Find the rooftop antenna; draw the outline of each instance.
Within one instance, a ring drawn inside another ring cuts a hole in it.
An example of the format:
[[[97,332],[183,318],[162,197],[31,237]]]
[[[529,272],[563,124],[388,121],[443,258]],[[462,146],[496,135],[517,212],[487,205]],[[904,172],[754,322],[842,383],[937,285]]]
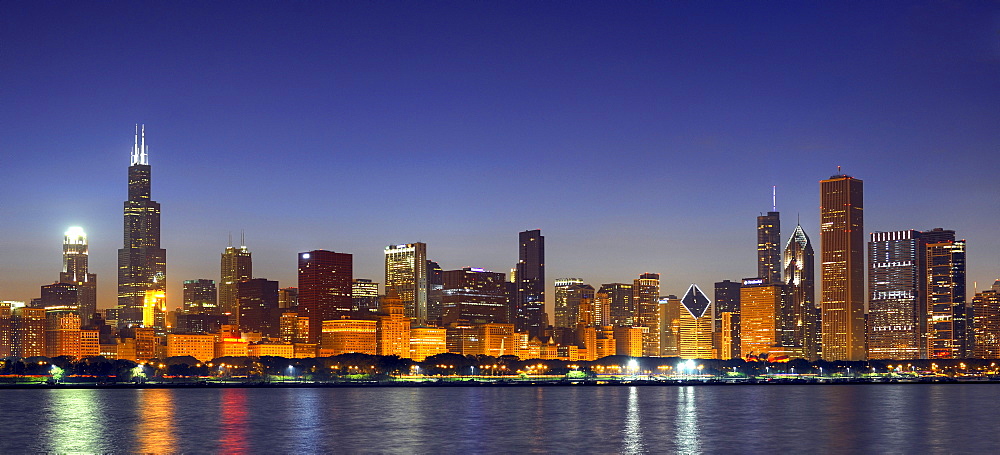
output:
[[[230,247],[234,246],[232,244],[232,235],[231,230],[228,234],[228,246]]]
[[[837,168],[838,166],[838,175],[842,174],[841,173],[841,166],[838,165]]]
[[[241,229],[241,248],[245,248],[245,231]]]
[[[772,186],[772,211],[776,211],[776,186]]]

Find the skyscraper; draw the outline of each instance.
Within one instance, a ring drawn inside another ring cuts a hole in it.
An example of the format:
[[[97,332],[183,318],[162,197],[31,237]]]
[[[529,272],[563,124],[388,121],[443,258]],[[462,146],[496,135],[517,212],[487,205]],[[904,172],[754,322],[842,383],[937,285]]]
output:
[[[209,314],[219,314],[217,288],[214,280],[206,279],[199,279],[195,280],[185,280],[183,283],[183,309],[185,313],[192,314],[204,313]]]
[[[418,242],[411,244],[387,245],[384,250],[385,260],[385,285],[387,294],[390,289],[394,289],[402,300],[405,310],[406,316],[412,319],[415,326],[426,326],[427,317],[428,279],[426,244]]]
[[[308,343],[317,343],[321,341],[323,330],[323,321],[339,319],[350,314],[352,306],[352,288],[353,258],[351,254],[320,250],[315,250],[298,254],[298,312],[300,316],[308,318]]]
[[[527,230],[519,233],[519,260],[516,266],[516,276],[517,290],[514,308],[516,316],[515,327],[518,331],[526,331],[532,336],[542,337],[547,324],[547,318],[545,312],[545,266],[544,239],[539,230]]]
[[[633,299],[636,309],[636,325],[643,328],[643,351],[645,356],[661,356],[661,327],[662,319],[659,306],[660,295],[659,274],[653,273],[644,273],[634,280],[633,287]]]
[[[239,308],[239,314],[240,330],[244,332],[259,332],[266,336],[275,337],[279,336],[280,330],[280,315],[278,299],[279,282],[260,278],[237,282],[237,297]]]
[[[783,329],[789,325],[784,309],[792,305],[793,299],[789,285],[763,283],[761,278],[744,280],[744,285],[741,289],[740,334],[741,356],[768,354],[788,355],[794,357],[802,357],[802,346],[795,346],[795,340],[785,340],[786,333]]]
[[[822,289],[821,307],[822,311],[822,351],[824,360],[862,360],[866,359],[865,346],[865,318],[864,314],[865,290],[865,278],[863,208],[863,181],[847,175],[835,175],[820,182]]]
[[[574,301],[570,303],[570,296],[569,289],[571,286],[583,284],[583,280],[579,278],[558,278],[555,280],[554,299],[554,319],[553,326],[558,327],[567,328],[576,326],[577,312],[579,301],[579,296],[577,295]]]
[[[924,262],[924,246],[919,232],[914,230],[872,233],[868,248],[869,276],[869,305],[867,339],[868,343],[868,358],[873,359],[918,359],[927,357],[925,336],[927,319],[924,289],[926,278]]]
[[[622,283],[610,283],[602,285],[598,293],[606,295],[609,303],[609,324],[616,327],[632,327],[635,323],[635,310],[633,298],[633,285]]]
[[[352,311],[356,311],[364,313],[375,313],[379,311],[380,303],[378,288],[378,283],[369,279],[355,278],[352,284]]]
[[[757,263],[758,277],[764,279],[766,283],[781,283],[780,220],[779,212],[773,211],[757,217]]]
[[[427,261],[428,281],[428,294],[427,315],[428,321],[439,321],[442,313],[442,293],[444,288],[443,283],[443,270],[437,262],[429,260]],[[510,306],[505,304],[505,311]],[[509,319],[505,316],[505,320]]]
[[[742,283],[729,280],[714,283],[715,309],[715,330],[719,333],[718,354],[721,359],[740,358],[740,295]]]
[[[955,240],[955,231],[939,229],[921,232],[921,236],[925,244],[926,284],[928,358],[964,358],[968,353],[971,343],[970,336],[972,332],[968,326],[969,312],[966,303],[966,240]]]
[[[59,279],[60,283],[74,284],[77,289],[77,304],[82,323],[85,326],[89,324],[93,316],[97,311],[97,295],[96,291],[97,279],[96,274],[89,273],[88,262],[89,257],[87,236],[82,228],[74,226],[69,228],[64,235],[63,250],[63,268]]]
[[[990,289],[976,294],[972,301],[972,305],[974,313],[974,345],[973,358],[995,359],[1000,358],[1000,280],[996,280]]]
[[[443,286],[442,297],[442,312],[441,321],[443,325],[456,324],[466,324],[506,323],[507,314],[506,307],[507,299],[505,289],[506,278],[504,273],[493,272],[478,268],[464,268],[459,270],[449,270],[442,273]]]
[[[695,284],[691,284],[686,293],[680,300],[681,305],[678,327],[678,351],[680,357],[684,359],[710,359],[717,358],[717,351],[714,347],[712,306],[712,302]]]
[[[238,283],[252,278],[252,256],[245,245],[243,236],[241,234],[241,245],[238,249],[230,244],[221,255],[221,279],[219,285],[219,306],[222,313],[231,315],[234,324],[238,324],[239,312],[237,297],[237,287]]]
[[[134,145],[131,156],[131,163],[128,169],[128,199],[124,203],[124,240],[123,248],[118,250],[118,308],[119,326],[137,326],[142,324],[143,316],[143,307],[147,291],[166,292],[166,250],[160,247],[160,204],[151,199],[151,168],[148,162],[148,148],[145,143],[144,124],[141,131],[137,125]]]
[[[792,293],[791,307],[785,310],[790,323],[784,327],[788,331],[786,338],[790,337],[794,339],[794,343],[802,345],[803,355],[810,360],[817,360],[819,348],[819,311],[815,304],[814,251],[809,238],[801,227],[797,225],[785,246],[783,264],[785,284],[789,286]]]

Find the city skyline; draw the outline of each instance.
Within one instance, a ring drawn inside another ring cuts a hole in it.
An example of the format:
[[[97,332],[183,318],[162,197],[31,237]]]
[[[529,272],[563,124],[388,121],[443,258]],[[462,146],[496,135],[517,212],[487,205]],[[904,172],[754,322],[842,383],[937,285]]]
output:
[[[295,286],[297,253],[321,249],[353,254],[356,278],[381,279],[384,245],[426,242],[427,256],[448,271],[475,266],[507,274],[517,261],[514,233],[539,228],[547,239],[547,297],[551,322],[552,277],[575,276],[594,286],[630,281],[644,272],[660,274],[662,294],[681,294],[692,282],[707,290],[715,281],[743,279],[755,274],[754,217],[771,210],[771,186],[777,186],[777,210],[785,215],[781,232],[791,232],[797,217],[809,238],[819,241],[819,181],[842,170],[865,181],[865,233],[949,228],[968,241],[968,299],[974,282],[986,290],[1000,273],[999,184],[990,161],[998,148],[996,72],[1000,52],[993,41],[977,41],[997,27],[979,20],[974,8],[940,11],[909,4],[891,11],[826,7],[821,10],[832,23],[792,44],[781,40],[804,24],[815,25],[821,12],[790,8],[767,23],[754,22],[774,11],[744,7],[715,16],[689,4],[607,11],[595,6],[570,15],[537,41],[553,44],[531,51],[531,41],[503,29],[543,34],[542,22],[568,12],[552,4],[537,11],[538,19],[523,19],[525,4],[485,11],[473,7],[434,18],[419,13],[379,41],[377,33],[391,31],[374,13],[323,6],[376,27],[372,32],[351,28],[347,35],[363,38],[356,55],[339,52],[337,62],[357,65],[357,73],[334,72],[367,96],[354,95],[315,77],[303,63],[267,54],[238,57],[192,51],[193,62],[217,62],[206,72],[157,41],[170,27],[134,30],[136,39],[100,52],[110,36],[79,28],[83,17],[100,27],[140,12],[100,6],[91,12],[27,7],[15,12],[3,36],[11,45],[11,59],[24,70],[0,75],[9,109],[1,114],[2,174],[9,187],[0,251],[0,300],[29,300],[60,271],[61,235],[69,226],[82,226],[89,236],[90,271],[99,276],[98,303],[102,309],[114,304],[116,249],[121,247],[121,207],[131,124],[146,123],[155,200],[163,205],[162,247],[169,250],[168,307],[180,307],[183,280],[220,279],[218,259],[231,232],[246,231],[246,247],[254,253],[255,276]],[[137,57],[145,66],[169,65],[186,84],[208,83],[185,99],[164,75],[122,85],[122,75],[99,81],[122,60]],[[237,12],[216,36],[195,28],[193,36],[209,38],[207,50],[241,49],[227,40],[244,37],[237,27],[257,20],[251,13]],[[305,20],[303,32],[331,45],[345,38],[303,18],[305,13],[291,7],[277,18]],[[283,97],[270,77],[283,74],[299,87],[316,87],[323,101],[311,104],[296,88]],[[465,72],[467,83],[449,90],[452,79],[426,72],[430,63]],[[495,56],[497,63],[472,61],[456,42],[471,32],[473,51]],[[789,74],[755,68],[749,57],[760,50]],[[94,90],[34,105],[41,93],[60,93],[80,85]],[[571,24],[589,25],[579,44],[562,36]],[[623,25],[595,17],[598,10],[639,30],[614,40]],[[718,66],[746,65],[742,79],[718,75]],[[515,56],[487,43],[494,35],[510,39]],[[150,16],[175,27],[181,17],[167,11],[153,11]],[[929,175],[950,175],[950,187],[923,185]],[[860,19],[855,29],[836,38],[822,33]],[[386,54],[404,77],[390,77],[392,67],[365,56]],[[817,76],[823,57],[837,64],[829,78]],[[66,53],[92,49],[100,55],[92,63]],[[895,40],[917,40],[919,52],[906,54]],[[36,34],[61,26],[72,32],[40,40]],[[420,38],[404,51],[392,46],[413,32]],[[246,81],[218,91],[243,70],[252,70]],[[545,58],[565,52],[572,64],[547,64]],[[658,30],[656,19],[681,27],[677,35]],[[880,21],[887,22],[885,39],[867,35]],[[283,38],[272,49],[299,49],[293,38]],[[926,20],[928,11],[950,20],[937,27]],[[734,51],[725,51],[730,39],[752,36]],[[195,99],[220,96],[218,106],[207,108]],[[80,84],[52,68],[66,63]],[[702,37],[701,44],[676,40],[678,36]],[[821,57],[801,54],[811,48],[826,50]],[[711,34],[699,34],[697,27],[716,24]],[[720,30],[719,23],[738,24],[735,31]],[[487,32],[472,33],[473,24],[489,26]],[[263,20],[279,33],[286,25]],[[286,73],[274,72],[279,63],[293,68]],[[509,66],[508,78],[491,75]],[[431,33],[426,20],[443,27]]]

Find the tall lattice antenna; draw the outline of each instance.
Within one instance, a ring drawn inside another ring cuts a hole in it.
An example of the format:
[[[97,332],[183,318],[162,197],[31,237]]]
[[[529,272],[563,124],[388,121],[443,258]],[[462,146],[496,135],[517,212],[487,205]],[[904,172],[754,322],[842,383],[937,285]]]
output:
[[[134,144],[131,156],[130,165],[148,165],[148,148],[145,143],[144,124],[142,125],[136,124]]]

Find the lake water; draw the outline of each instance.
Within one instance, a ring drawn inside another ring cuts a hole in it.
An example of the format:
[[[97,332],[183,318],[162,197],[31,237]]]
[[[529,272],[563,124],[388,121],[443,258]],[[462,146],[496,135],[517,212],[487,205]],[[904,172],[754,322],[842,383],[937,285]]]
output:
[[[48,452],[259,453],[375,452],[436,453],[525,452],[656,453],[786,453],[791,452],[864,453],[997,453],[1000,449],[1000,384],[915,384],[879,385],[620,386],[391,388],[129,389],[0,390],[0,453]]]

